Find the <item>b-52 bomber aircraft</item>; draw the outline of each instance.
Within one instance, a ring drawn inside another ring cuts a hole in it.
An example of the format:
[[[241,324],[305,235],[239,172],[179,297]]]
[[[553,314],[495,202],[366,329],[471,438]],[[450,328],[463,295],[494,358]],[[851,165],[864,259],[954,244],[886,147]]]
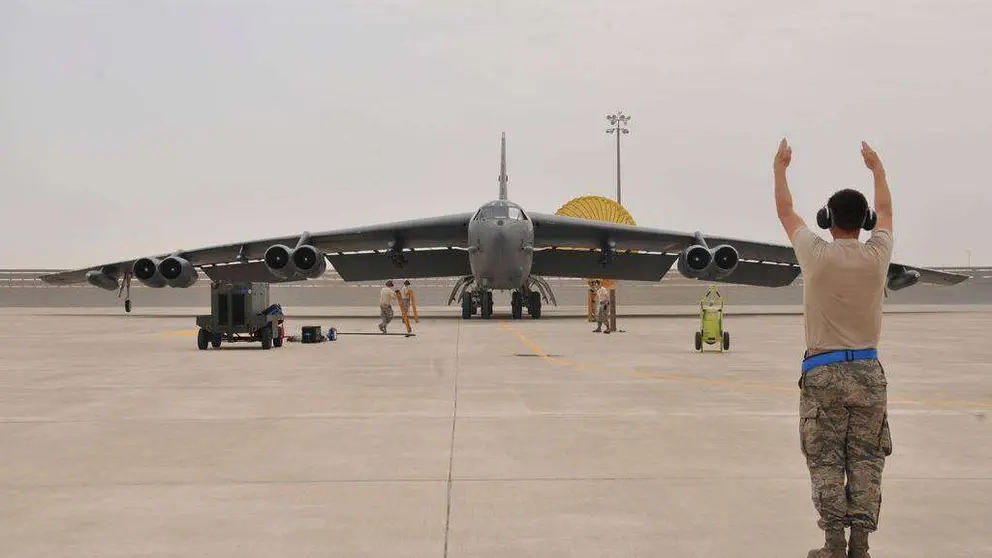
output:
[[[196,283],[200,269],[213,281],[253,281],[275,283],[313,279],[326,272],[328,260],[344,281],[367,281],[394,278],[460,277],[447,303],[460,299],[463,319],[478,313],[487,320],[493,313],[492,291],[511,291],[512,318],[521,320],[524,307],[532,318],[540,318],[542,302],[557,303],[545,277],[597,278],[623,280],[659,281],[674,265],[684,277],[707,281],[774,287],[790,285],[801,272],[792,248],[787,246],[655,229],[529,212],[507,198],[506,150],[505,133],[502,139],[498,198],[471,212],[302,235],[250,241],[138,258],[42,276],[44,282],[57,285],[86,282],[108,290],[127,291],[124,310],[130,312],[130,284],[133,277],[147,287],[187,288]],[[887,289],[898,290],[919,283],[958,284],[968,276],[893,263],[889,266]]]

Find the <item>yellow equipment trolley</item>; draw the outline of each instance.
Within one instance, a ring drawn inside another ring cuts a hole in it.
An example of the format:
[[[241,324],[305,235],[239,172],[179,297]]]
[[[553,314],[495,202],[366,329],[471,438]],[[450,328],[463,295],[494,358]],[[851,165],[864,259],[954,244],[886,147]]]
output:
[[[717,344],[720,352],[729,350],[730,344],[729,332],[723,330],[724,300],[715,286],[710,285],[708,292],[700,299],[700,329],[695,332],[695,348],[697,352],[703,352],[704,344],[709,345]]]

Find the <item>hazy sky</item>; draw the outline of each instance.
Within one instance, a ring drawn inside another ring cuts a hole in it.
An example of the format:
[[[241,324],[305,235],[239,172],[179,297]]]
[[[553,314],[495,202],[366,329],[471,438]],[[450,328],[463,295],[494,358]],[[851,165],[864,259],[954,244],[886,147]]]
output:
[[[0,1],[0,190],[2,197],[0,267],[79,267],[184,248],[465,211],[497,196],[499,132],[508,133],[509,197],[531,210],[552,213],[574,196],[615,194],[615,150],[604,115],[619,108],[633,115],[623,149],[624,201],[638,224],[785,243],[774,209],[771,164],[778,140],[787,135],[795,151],[790,176],[797,209],[813,226],[817,209],[835,189],[855,186],[870,194],[871,176],[859,157],[859,142],[865,138],[879,151],[888,170],[895,203],[896,260],[919,265],[964,265],[970,247],[974,264],[992,264],[992,248],[983,219],[992,214],[989,168],[992,150],[992,1],[914,0],[805,2],[770,0],[436,2],[318,1]]]

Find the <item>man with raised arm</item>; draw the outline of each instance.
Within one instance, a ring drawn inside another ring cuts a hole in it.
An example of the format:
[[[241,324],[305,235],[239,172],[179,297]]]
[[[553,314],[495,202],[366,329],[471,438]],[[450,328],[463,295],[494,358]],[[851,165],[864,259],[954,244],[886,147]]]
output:
[[[803,276],[806,349],[800,379],[800,445],[810,473],[813,503],[819,515],[818,525],[825,533],[825,546],[809,551],[808,558],[868,558],[868,535],[876,530],[881,502],[881,479],[885,458],[893,452],[887,418],[887,381],[876,351],[881,329],[882,303],[893,246],[892,203],[884,169],[878,156],[868,144],[862,141],[861,155],[874,177],[874,213],[863,194],[855,190],[843,189],[833,194],[817,214],[817,225],[830,231],[833,241],[828,243],[810,230],[793,208],[786,175],[792,156],[791,148],[784,138],[774,159],[775,199],[779,218],[793,246]],[[865,244],[859,241],[861,229],[873,231]],[[849,547],[845,537],[845,526],[851,529]]]

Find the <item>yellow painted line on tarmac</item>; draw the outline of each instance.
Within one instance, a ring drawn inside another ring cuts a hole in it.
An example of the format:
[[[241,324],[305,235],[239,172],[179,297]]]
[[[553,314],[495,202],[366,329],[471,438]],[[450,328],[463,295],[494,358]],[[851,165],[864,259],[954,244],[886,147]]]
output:
[[[567,365],[577,370],[585,372],[608,373],[641,378],[674,381],[697,384],[751,389],[759,391],[795,394],[799,392],[798,386],[792,387],[764,383],[733,380],[713,379],[683,376],[659,372],[647,372],[609,368],[598,366],[590,366],[564,359],[551,358],[537,343],[528,338],[508,323],[500,321],[500,325],[545,360],[555,363]],[[934,399],[911,399],[899,397],[889,397],[888,402],[935,406],[992,408],[992,402],[962,401]]]
[[[198,329],[193,329],[191,330],[184,330],[170,331],[162,332],[161,335],[166,336],[173,336],[177,335],[188,336],[194,336],[198,334]]]

